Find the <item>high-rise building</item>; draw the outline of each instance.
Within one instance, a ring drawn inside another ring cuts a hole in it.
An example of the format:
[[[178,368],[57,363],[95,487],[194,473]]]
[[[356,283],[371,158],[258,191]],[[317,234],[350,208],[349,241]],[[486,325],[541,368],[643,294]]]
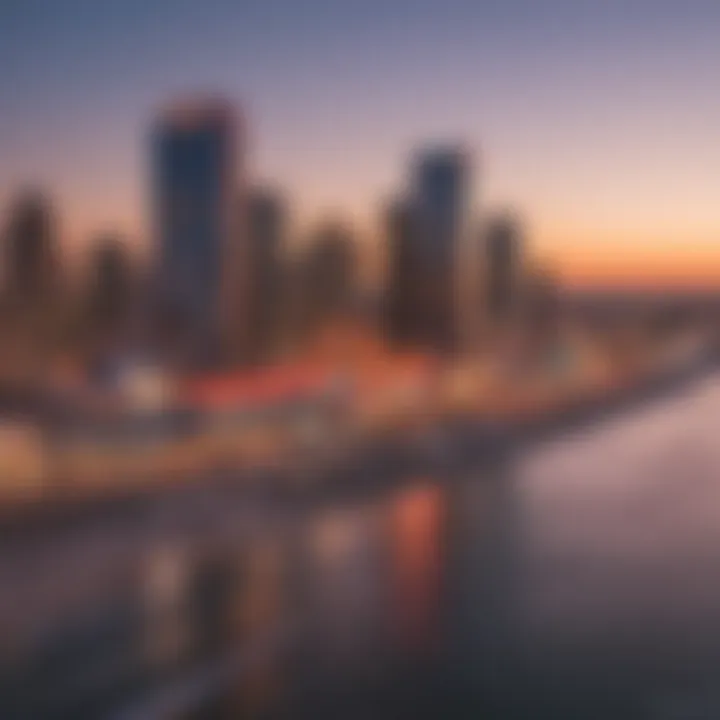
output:
[[[160,117],[153,136],[155,208],[157,243],[157,276],[162,304],[193,354],[193,361],[213,362],[236,348],[243,335],[243,262],[237,211],[239,159],[240,153],[236,115],[225,101],[211,99],[178,104],[172,107]]]
[[[60,280],[59,276],[60,268],[54,213],[48,199],[40,191],[28,191],[17,198],[11,209],[5,240],[5,273],[6,295],[13,305],[25,309],[40,308],[52,299],[53,293],[57,291]]]
[[[335,222],[322,225],[313,236],[301,262],[300,275],[300,292],[299,303],[302,307],[300,323],[302,335],[312,335],[330,322],[342,319],[352,312],[357,290],[357,258],[352,233],[343,225]]]
[[[521,240],[519,221],[511,214],[506,212],[497,215],[490,220],[485,230],[483,242],[485,251],[484,258],[485,275],[483,284],[485,289],[484,310],[489,321],[493,324],[508,322],[516,309],[520,284]]]
[[[417,254],[417,272],[423,292],[417,303],[421,334],[425,343],[438,351],[455,351],[462,340],[463,326],[462,284],[464,279],[461,271],[466,225],[466,213],[469,196],[469,161],[467,153],[460,147],[443,147],[422,152],[418,157],[414,169],[412,197],[414,220],[414,247]]]
[[[246,356],[254,362],[268,360],[277,349],[282,330],[285,283],[284,262],[287,215],[282,198],[268,189],[250,191],[245,208],[246,214],[247,245],[246,249],[248,290],[247,294],[248,308],[247,314],[248,326]]]
[[[391,203],[387,210],[385,218],[385,228],[387,248],[387,264],[384,312],[385,328],[388,340],[396,348],[415,344],[418,340],[419,303],[422,296],[422,279],[419,275],[418,256],[414,246],[413,219],[412,209],[407,199],[401,198]]]
[[[93,335],[114,339],[127,327],[130,317],[133,294],[133,271],[127,248],[121,237],[111,234],[106,234],[97,238],[93,245],[89,276],[87,298],[87,315],[89,328]]]

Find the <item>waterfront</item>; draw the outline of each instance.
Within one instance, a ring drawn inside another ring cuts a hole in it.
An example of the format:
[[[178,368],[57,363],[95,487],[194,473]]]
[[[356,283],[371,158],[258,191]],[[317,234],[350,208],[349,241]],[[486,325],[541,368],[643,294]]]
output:
[[[20,717],[421,717],[685,718],[716,716],[713,692],[720,653],[720,585],[716,578],[720,524],[716,467],[720,461],[713,420],[720,405],[720,376],[707,374],[662,397],[652,397],[592,424],[522,447],[481,467],[428,477],[415,476],[360,497],[338,494],[324,502],[252,505],[229,486],[188,490],[174,504],[155,500],[89,526],[81,524],[52,538],[52,553],[44,542],[6,548],[3,565],[3,619],[8,657],[26,660],[13,685]],[[38,637],[34,653],[24,655],[12,642],[21,631],[23,615]],[[41,587],[56,588],[52,600]]]
[[[340,628],[352,637],[341,637],[326,612],[308,658],[322,679],[299,686],[318,688],[309,716],[348,717],[696,718],[717,716],[720,700],[716,691],[720,650],[720,588],[716,572],[720,530],[718,456],[712,421],[720,404],[720,378],[714,377],[697,383],[684,395],[642,409],[597,428],[536,448],[484,478],[463,478],[448,488],[432,483],[418,485],[380,504],[353,511],[356,517],[333,548],[335,578],[330,585]],[[346,645],[346,655],[333,655],[332,674],[320,670],[320,640]],[[389,511],[397,520],[382,544],[377,517]],[[382,562],[397,556],[398,547],[406,549],[399,569],[381,572]],[[361,660],[372,637],[377,643],[367,662],[375,672],[375,686]],[[338,675],[356,691],[342,696]],[[394,682],[388,681],[387,657],[393,657]],[[399,603],[391,600],[399,585],[405,587]]]

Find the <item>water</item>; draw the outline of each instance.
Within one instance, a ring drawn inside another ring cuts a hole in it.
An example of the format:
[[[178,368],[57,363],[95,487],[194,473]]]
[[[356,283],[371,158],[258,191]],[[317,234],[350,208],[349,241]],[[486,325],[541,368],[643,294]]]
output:
[[[339,501],[255,519],[259,531],[227,540],[212,552],[195,553],[195,570],[185,574],[177,554],[166,552],[145,591],[156,593],[138,635],[144,659],[158,669],[151,682],[131,683],[116,706],[130,711],[120,717],[229,718],[654,718],[716,718],[720,716],[720,453],[715,428],[720,406],[720,377],[696,381],[681,394],[654,401],[615,418],[453,477],[418,477],[402,487],[390,487],[364,502]],[[230,503],[208,496],[206,514],[217,526],[224,511],[231,526],[238,524]],[[210,525],[196,525],[200,506],[194,498],[190,536],[199,542],[209,534]],[[185,662],[168,662],[178,644],[192,650]],[[88,706],[71,717],[106,716]],[[179,587],[184,588],[180,604],[171,602]],[[133,542],[146,544],[139,529]],[[148,526],[158,533],[157,518]]]
[[[274,591],[276,616],[265,614],[267,626],[291,616],[300,628],[289,647],[277,651],[254,680],[200,708],[193,717],[700,718],[720,717],[720,443],[716,442],[715,420],[720,409],[720,383],[713,377],[696,384],[681,396],[654,402],[623,417],[530,450],[490,468],[453,478],[419,478],[409,487],[361,505],[314,510],[293,527],[290,557],[278,548]],[[281,580],[283,559],[296,585]]]

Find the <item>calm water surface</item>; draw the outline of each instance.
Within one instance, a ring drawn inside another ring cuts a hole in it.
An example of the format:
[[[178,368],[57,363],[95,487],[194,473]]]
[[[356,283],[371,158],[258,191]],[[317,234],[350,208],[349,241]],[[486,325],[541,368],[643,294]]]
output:
[[[488,718],[720,718],[720,446],[716,431],[720,410],[720,378],[695,383],[684,395],[658,401],[619,418],[522,453],[495,467],[456,478],[420,478],[410,486],[370,503],[312,511],[249,553],[241,598],[254,637],[277,638],[237,676],[230,691],[204,705],[193,717]]]

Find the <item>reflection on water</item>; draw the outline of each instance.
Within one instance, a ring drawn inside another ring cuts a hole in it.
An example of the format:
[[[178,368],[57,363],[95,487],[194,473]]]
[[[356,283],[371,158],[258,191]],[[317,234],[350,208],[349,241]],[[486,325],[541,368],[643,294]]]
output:
[[[366,717],[631,718],[718,717],[719,697],[713,689],[720,673],[720,582],[717,575],[720,493],[714,469],[720,466],[720,451],[713,442],[708,409],[720,406],[720,390],[709,384],[689,402],[677,399],[624,420],[460,477],[424,480],[366,506],[311,514],[305,521],[312,539],[306,546],[305,602],[319,622],[305,638],[310,671],[286,664],[286,675],[305,700],[285,711],[297,717],[302,706],[310,717]]]
[[[242,692],[232,692],[203,706],[198,717],[265,717],[269,714],[281,717],[415,716],[437,710],[443,672],[455,649],[448,642],[462,636],[484,643],[505,613],[509,583],[489,579],[508,572],[510,558],[505,548],[508,510],[503,504],[511,491],[506,479],[488,477],[486,482],[475,482],[475,477],[459,478],[447,483],[424,479],[371,503],[315,511],[297,521],[292,548],[295,587],[275,581],[262,602],[267,623],[277,626],[291,618],[296,632],[290,648],[273,656],[274,693],[265,694],[266,704],[248,704],[248,694],[257,695],[257,685],[246,672]],[[285,606],[271,592],[280,593],[288,593]],[[280,617],[270,622],[273,607]],[[459,582],[468,592],[456,593]]]
[[[685,398],[668,400],[622,419],[454,477],[420,478],[361,503],[338,500],[256,519],[255,529],[199,549],[195,532],[192,543],[159,544],[146,558],[139,613],[130,612],[132,598],[118,598],[112,648],[143,648],[120,698],[138,697],[140,711],[123,717],[234,718],[671,718],[720,717],[720,698],[715,690],[720,673],[720,487],[717,476],[720,454],[712,421],[720,404],[720,387],[707,382]],[[85,619],[83,640],[94,627],[93,653],[110,637],[108,627]],[[69,664],[57,661],[51,672],[66,672]],[[100,717],[88,709],[71,717]]]
[[[446,508],[443,494],[437,485],[423,485],[403,492],[390,500],[390,526],[391,583],[393,587],[391,612],[396,633],[396,642],[407,652],[417,655],[425,654],[437,650],[438,636],[438,617],[440,610],[441,571],[443,560],[443,536]]]

